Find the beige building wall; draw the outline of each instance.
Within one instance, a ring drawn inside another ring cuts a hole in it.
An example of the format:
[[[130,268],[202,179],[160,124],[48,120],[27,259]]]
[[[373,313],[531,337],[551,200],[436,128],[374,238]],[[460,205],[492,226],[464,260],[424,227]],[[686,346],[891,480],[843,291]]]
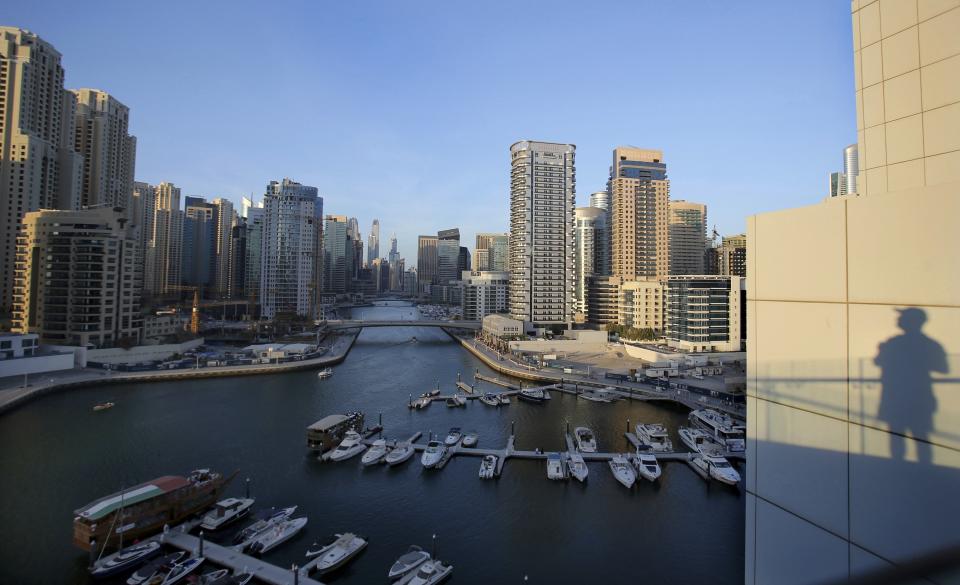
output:
[[[95,89],[69,90],[76,104],[74,123],[74,149],[83,156],[83,174],[79,198],[80,208],[104,205],[129,209],[134,186],[136,139],[129,134],[129,108],[108,93]]]
[[[644,278],[660,278],[669,274],[669,235],[668,228],[669,206],[669,181],[666,177],[662,151],[629,147],[618,147],[614,149],[610,177],[611,203],[611,265],[613,275],[629,280]],[[630,163],[650,163],[663,166],[662,178],[635,178],[627,176]]]
[[[618,320],[619,324],[640,329],[648,328],[660,333],[664,331],[664,315],[666,304],[666,289],[662,281],[654,280],[647,280],[643,281],[626,281],[621,284],[618,293]]]
[[[681,200],[669,201],[669,247],[670,275],[699,275],[705,273],[705,257],[707,246],[707,208],[705,204]]]
[[[163,295],[179,294],[181,287],[181,266],[183,223],[181,204],[180,189],[171,183],[162,182],[153,189],[153,219],[149,224],[151,231],[148,240],[145,258],[145,268],[144,289],[152,294]]]

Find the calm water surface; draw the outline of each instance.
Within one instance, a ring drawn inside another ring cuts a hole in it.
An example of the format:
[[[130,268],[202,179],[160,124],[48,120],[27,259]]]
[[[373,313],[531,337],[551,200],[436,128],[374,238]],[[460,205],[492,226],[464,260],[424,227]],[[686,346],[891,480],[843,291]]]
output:
[[[687,416],[684,409],[633,403],[597,404],[558,394],[544,406],[516,402],[497,410],[472,400],[466,408],[450,409],[439,403],[422,412],[406,409],[407,396],[418,395],[439,382],[445,393],[452,392],[458,373],[492,373],[438,329],[393,328],[364,330],[346,361],[324,382],[312,372],[180,382],[91,387],[44,397],[0,418],[0,584],[87,584],[87,554],[71,545],[72,512],[83,504],[119,489],[166,474],[185,474],[199,466],[240,473],[227,494],[242,496],[246,476],[259,505],[299,505],[298,514],[310,518],[304,533],[265,556],[280,567],[303,562],[303,553],[312,542],[348,530],[368,537],[370,545],[354,562],[323,581],[350,585],[385,582],[388,566],[413,543],[429,549],[432,534],[438,534],[438,556],[454,565],[453,583],[522,583],[526,574],[530,583],[743,583],[744,502],[742,492],[702,481],[683,463],[667,464],[657,485],[640,480],[630,492],[616,482],[605,464],[591,463],[588,484],[548,481],[543,462],[511,460],[498,480],[478,480],[479,458],[455,458],[441,471],[424,471],[417,457],[398,467],[362,467],[358,458],[339,464],[321,464],[305,453],[305,427],[327,414],[363,410],[372,425],[381,411],[387,438],[405,438],[417,431],[445,433],[452,425],[479,432],[481,447],[502,448],[515,421],[518,449],[562,450],[564,425],[593,427],[603,451],[627,448],[623,435],[627,420],[665,423],[674,435]],[[381,306],[354,311],[355,316],[374,318],[415,318],[413,307]],[[95,414],[90,407],[107,399],[118,403],[113,409]]]

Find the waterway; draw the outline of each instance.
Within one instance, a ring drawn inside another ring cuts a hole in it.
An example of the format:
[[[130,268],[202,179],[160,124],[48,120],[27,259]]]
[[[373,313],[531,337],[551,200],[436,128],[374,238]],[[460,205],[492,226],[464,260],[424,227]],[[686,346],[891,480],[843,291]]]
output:
[[[616,482],[605,464],[591,462],[588,483],[548,481],[543,462],[509,460],[499,480],[479,480],[479,458],[455,458],[441,471],[424,470],[416,457],[399,467],[362,467],[358,458],[340,464],[318,462],[305,452],[305,427],[325,415],[362,409],[372,425],[381,412],[387,438],[404,438],[418,431],[444,434],[452,425],[479,432],[481,447],[502,448],[515,422],[517,449],[562,450],[564,425],[593,427],[602,451],[626,450],[626,420],[665,423],[679,446],[676,430],[686,419],[685,408],[632,402],[597,404],[558,393],[544,406],[515,401],[508,407],[492,408],[475,401],[455,410],[438,403],[423,411],[409,411],[406,401],[439,383],[444,393],[452,392],[458,374],[493,373],[440,330],[425,328],[364,329],[347,359],[329,380],[318,380],[314,372],[82,388],[46,396],[0,417],[0,584],[87,584],[87,554],[71,545],[73,510],[101,496],[158,476],[184,474],[201,466],[239,474],[227,494],[242,496],[246,476],[259,505],[300,505],[297,514],[310,518],[305,532],[264,557],[282,567],[303,562],[303,553],[312,542],[348,530],[368,537],[370,545],[352,564],[322,580],[351,585],[385,582],[388,566],[413,543],[428,549],[435,533],[439,557],[455,566],[451,583],[543,583],[743,583],[744,494],[739,490],[705,482],[683,463],[665,464],[663,476],[655,485],[641,480],[630,492]],[[416,309],[397,302],[354,310],[354,318],[418,318]],[[111,411],[92,412],[92,405],[109,400],[117,404]]]

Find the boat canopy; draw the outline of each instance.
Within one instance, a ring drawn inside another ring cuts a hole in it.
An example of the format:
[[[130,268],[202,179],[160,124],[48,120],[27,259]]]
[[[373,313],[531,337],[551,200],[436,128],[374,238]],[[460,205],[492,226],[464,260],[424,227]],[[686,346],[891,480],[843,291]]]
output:
[[[324,432],[350,419],[349,415],[335,414],[333,415],[329,415],[312,424],[308,428],[309,431],[319,431]]]
[[[80,509],[76,510],[75,514],[85,519],[92,520],[98,520],[108,515],[121,507],[139,503],[184,487],[190,484],[189,480],[180,476],[165,476],[151,481],[105,497],[97,500]]]

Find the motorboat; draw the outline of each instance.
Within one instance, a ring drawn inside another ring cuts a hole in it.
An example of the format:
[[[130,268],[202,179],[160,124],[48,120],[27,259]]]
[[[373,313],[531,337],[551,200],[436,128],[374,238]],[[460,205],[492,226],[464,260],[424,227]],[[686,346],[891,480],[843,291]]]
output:
[[[278,508],[274,507],[262,510],[257,513],[255,522],[238,532],[234,539],[234,544],[246,543],[254,538],[260,533],[268,529],[273,525],[288,519],[296,511],[297,506],[283,508]]]
[[[628,488],[632,487],[636,480],[636,474],[633,468],[627,459],[623,454],[616,454],[609,462],[610,468],[615,478],[623,485]]]
[[[407,552],[397,559],[397,560],[390,568],[388,572],[388,578],[391,580],[399,579],[412,572],[423,563],[430,559],[430,554],[424,551],[419,547],[414,545],[409,548]]]
[[[337,569],[346,564],[364,549],[368,545],[366,540],[352,533],[334,535],[337,539],[318,550],[306,552],[308,557],[319,557],[311,564],[311,568],[322,574],[328,573]]]
[[[414,401],[410,404],[410,408],[423,409],[427,407],[431,404],[432,400],[430,397],[421,397]]]
[[[577,395],[580,398],[590,401],[604,403],[609,403],[614,402],[617,398],[617,396],[607,389],[585,389]]]
[[[132,545],[102,559],[93,565],[90,569],[91,575],[95,578],[104,578],[130,569],[139,565],[160,552],[160,543],[153,541]]]
[[[483,404],[490,406],[500,406],[501,402],[497,394],[491,393],[487,393],[480,396],[479,399]]]
[[[517,395],[520,400],[536,403],[543,403],[546,399],[543,389],[521,389]]]
[[[506,394],[502,393],[497,396],[501,405],[509,405],[511,401],[509,397]]]
[[[446,405],[449,407],[460,407],[466,405],[466,400],[463,396],[458,393],[456,393],[446,399]]]
[[[307,517],[302,517],[293,519],[285,520],[260,534],[250,543],[249,548],[250,552],[256,554],[263,554],[278,546],[293,537],[302,530],[307,523]]]
[[[365,450],[365,446],[362,441],[362,436],[355,431],[351,430],[345,434],[344,438],[341,442],[331,453],[329,458],[333,461],[341,461],[349,459]]]
[[[211,583],[210,585],[246,585],[253,579],[254,575],[248,572],[244,572],[236,574],[224,576]]]
[[[648,449],[657,452],[668,452],[673,451],[673,446],[665,426],[658,423],[639,424],[639,423],[635,426],[636,436],[639,442]]]
[[[221,579],[228,576],[230,570],[226,569],[218,569],[220,570],[209,571],[201,575],[196,581],[196,585],[211,585]]]
[[[399,464],[404,462],[414,455],[415,449],[413,445],[408,441],[405,441],[398,444],[386,454],[384,461],[391,466]]]
[[[716,453],[722,449],[720,445],[714,442],[710,436],[704,431],[697,428],[685,427],[681,427],[678,432],[681,440],[688,448],[697,453],[712,454]]]
[[[568,453],[568,457],[567,466],[570,474],[576,479],[581,482],[585,482],[588,475],[588,468],[583,457],[579,452],[574,451]]]
[[[164,574],[169,571],[172,566],[179,562],[185,553],[182,550],[174,553],[157,558],[136,570],[126,581],[127,585],[137,585],[148,582],[159,574]]]
[[[688,461],[693,469],[704,479],[711,478],[728,485],[737,485],[740,481],[740,475],[733,467],[726,458],[714,455],[698,453],[693,455]]]
[[[745,452],[745,426],[734,418],[713,409],[701,409],[692,411],[689,415],[689,419],[693,426],[702,430],[712,437],[713,441],[722,446],[726,451],[735,452]]]
[[[388,450],[385,439],[377,439],[366,451],[363,455],[361,461],[362,465],[366,466],[373,465],[382,461],[386,455]]]
[[[452,427],[448,433],[444,440],[445,445],[449,446],[453,446],[459,443],[463,435],[462,434],[460,427]]]
[[[661,476],[661,468],[655,456],[651,453],[638,450],[634,455],[632,459],[635,469],[640,476],[649,481],[655,481]]]
[[[436,466],[444,456],[446,454],[447,448],[443,443],[434,440],[429,442],[422,455],[421,462],[425,468],[432,468]]]
[[[558,453],[549,453],[547,456],[547,478],[553,480],[562,480],[567,479],[567,475],[564,462],[560,454]]]
[[[450,575],[453,569],[452,565],[445,565],[438,560],[431,560],[424,561],[418,568],[396,583],[399,585],[433,585],[439,583]]]
[[[482,460],[479,472],[479,478],[484,479],[490,479],[495,477],[497,463],[498,461],[498,457],[494,455],[485,455]]]
[[[333,376],[333,369],[328,367],[319,371],[317,374],[318,379],[327,379]]]
[[[227,498],[216,503],[211,511],[204,516],[200,526],[202,529],[211,531],[218,530],[237,520],[246,516],[256,500],[252,498]]]
[[[575,441],[579,451],[585,453],[595,453],[597,450],[597,443],[592,430],[586,427],[576,427],[574,431]]]
[[[101,403],[96,405],[93,407],[93,411],[99,411],[106,410],[111,408],[116,405],[115,404],[114,402],[104,402],[106,403]]]
[[[465,447],[471,448],[475,447],[478,443],[479,437],[476,432],[468,432],[463,435],[461,444]]]
[[[439,395],[440,393],[439,385],[437,388],[429,390],[428,391],[423,393],[420,397],[423,398],[431,398]]]
[[[205,557],[194,557],[180,563],[175,564],[166,575],[160,585],[172,585],[182,580],[195,570],[205,561]]]

